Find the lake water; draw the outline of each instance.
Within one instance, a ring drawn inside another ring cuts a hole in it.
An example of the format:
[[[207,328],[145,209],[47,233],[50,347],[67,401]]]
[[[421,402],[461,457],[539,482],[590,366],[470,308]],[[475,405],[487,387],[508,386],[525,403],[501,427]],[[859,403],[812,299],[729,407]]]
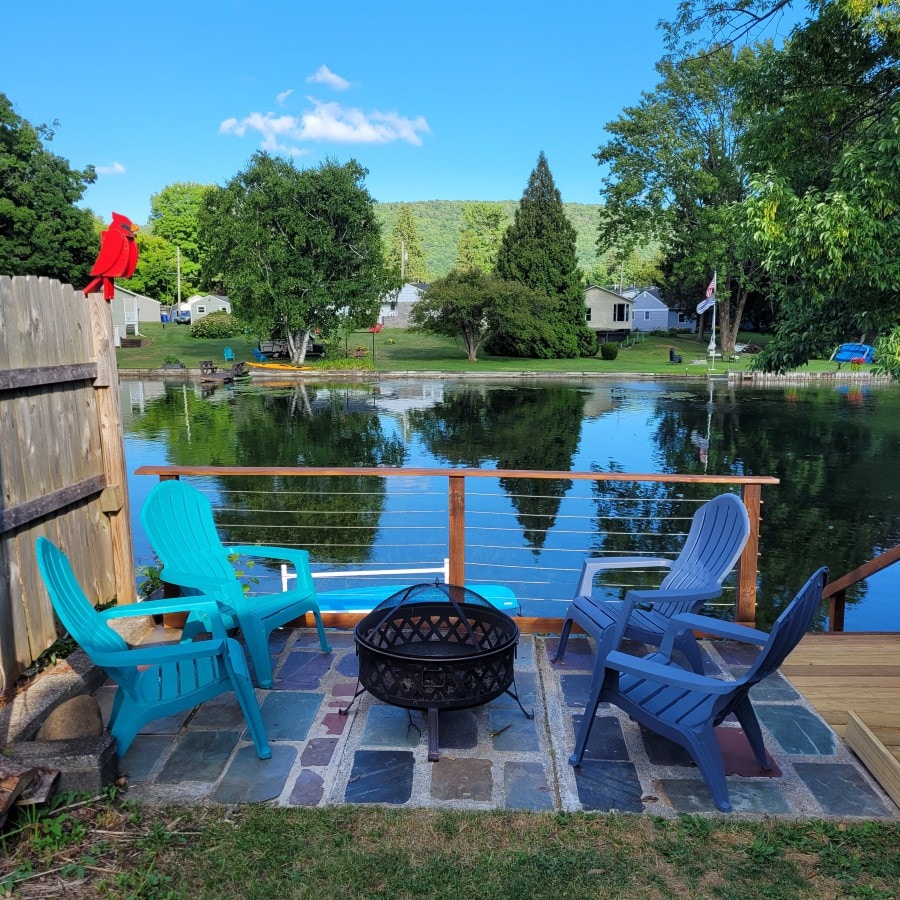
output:
[[[733,386],[721,381],[562,380],[488,381],[386,378],[376,384],[322,383],[266,387],[253,383],[205,391],[194,385],[156,381],[123,381],[121,387],[129,472],[144,464],[456,467],[650,473],[774,475],[781,484],[764,488],[759,571],[760,624],[765,627],[817,566],[828,565],[834,579],[897,543],[900,525],[900,388],[850,385],[769,388]],[[589,482],[557,481],[500,485],[485,503],[484,516],[494,515],[502,502],[511,511],[513,540],[467,552],[467,569],[485,580],[502,581],[506,558],[534,568],[534,580],[547,583],[534,599],[568,600],[574,587],[571,570],[587,549],[645,550],[638,537],[618,538],[607,531],[600,542],[598,522],[612,509],[610,498],[598,495]],[[900,566],[893,566],[848,596],[846,630],[897,630],[900,625]],[[392,512],[407,519],[417,511],[392,509],[392,500],[378,501],[365,512],[373,520],[361,550],[346,553],[334,547],[311,549],[314,560],[365,562],[385,537]],[[137,517],[141,502],[157,479],[132,476],[129,482],[138,565],[153,559]],[[682,488],[626,484],[615,503],[672,502]],[[467,516],[477,517],[479,500],[467,501]],[[428,503],[417,510],[427,528]],[[281,544],[266,533],[261,540]]]

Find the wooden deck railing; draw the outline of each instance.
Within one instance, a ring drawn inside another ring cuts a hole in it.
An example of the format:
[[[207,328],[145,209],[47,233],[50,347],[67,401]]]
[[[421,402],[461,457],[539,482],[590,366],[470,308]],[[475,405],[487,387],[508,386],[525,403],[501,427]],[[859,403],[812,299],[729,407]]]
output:
[[[847,590],[851,587],[892,565],[900,560],[900,545],[883,553],[854,570],[826,585],[823,594],[823,599],[829,600],[829,630],[839,632],[844,630],[845,607]]]
[[[751,626],[755,622],[757,587],[757,566],[762,485],[776,485],[779,479],[768,476],[742,476],[577,472],[480,469],[399,468],[261,467],[158,466],[138,467],[136,475],[157,475],[161,480],[176,479],[182,476],[226,478],[234,476],[285,477],[345,477],[374,476],[380,478],[446,478],[448,487],[448,520],[447,527],[450,583],[464,584],[466,580],[466,482],[473,479],[560,479],[576,481],[585,480],[596,482],[633,482],[740,486],[742,499],[748,511],[751,527],[750,537],[739,562],[735,604],[735,620]]]

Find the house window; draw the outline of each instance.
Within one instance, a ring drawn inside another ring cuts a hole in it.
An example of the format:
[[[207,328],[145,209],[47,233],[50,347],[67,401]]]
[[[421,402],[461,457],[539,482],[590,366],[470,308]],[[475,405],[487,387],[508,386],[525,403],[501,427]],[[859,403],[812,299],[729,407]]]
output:
[[[592,310],[589,306],[586,310],[586,322],[590,322],[592,318]]]
[[[629,321],[628,309],[627,304],[623,303],[618,304],[614,304],[613,311],[613,322],[625,322]]]
[[[679,312],[677,318],[678,324],[683,324],[687,323],[687,317],[683,312]]]
[[[206,307],[204,306],[198,306],[196,311],[198,316],[201,315],[205,315],[206,313]]]
[[[650,321],[651,315],[649,309],[648,311],[644,311],[643,316],[645,322]]]

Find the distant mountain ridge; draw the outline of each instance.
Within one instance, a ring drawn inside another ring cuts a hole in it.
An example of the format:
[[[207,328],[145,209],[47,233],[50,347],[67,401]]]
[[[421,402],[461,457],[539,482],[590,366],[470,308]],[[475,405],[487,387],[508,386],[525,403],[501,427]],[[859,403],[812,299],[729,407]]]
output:
[[[384,240],[389,240],[394,224],[398,208],[403,205],[410,206],[417,221],[431,279],[441,277],[451,270],[456,260],[458,239],[465,223],[463,213],[466,201],[452,201],[433,200],[404,203],[375,203],[376,216],[382,224]],[[580,268],[585,272],[592,268],[598,258],[596,243],[601,204],[564,203],[565,212],[576,231],[576,254]],[[507,216],[508,221],[512,223],[518,200],[498,201]]]

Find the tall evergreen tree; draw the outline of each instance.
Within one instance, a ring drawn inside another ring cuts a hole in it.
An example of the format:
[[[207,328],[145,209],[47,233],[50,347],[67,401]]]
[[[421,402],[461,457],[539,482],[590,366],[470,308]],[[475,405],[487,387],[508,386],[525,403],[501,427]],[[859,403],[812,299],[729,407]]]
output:
[[[494,202],[472,202],[465,204],[463,211],[465,226],[460,234],[457,251],[457,268],[463,270],[476,270],[489,274],[495,269],[500,245],[506,226],[506,218],[501,204]]]
[[[562,323],[574,338],[576,350],[572,352],[570,342],[549,348],[557,356],[592,355],[596,348],[594,336],[585,323],[585,307],[581,274],[578,268],[575,247],[576,232],[566,216],[559,191],[556,187],[545,156],[542,150],[517,209],[513,223],[504,234],[499,250],[496,271],[501,278],[522,283],[547,299],[547,319]],[[515,345],[496,349],[511,355],[522,355]],[[552,334],[561,334],[558,328],[548,329],[548,342],[553,340]]]
[[[416,218],[409,204],[402,204],[399,208],[389,242],[386,264],[391,280],[399,286],[406,283],[424,282],[428,281],[428,269]]]

